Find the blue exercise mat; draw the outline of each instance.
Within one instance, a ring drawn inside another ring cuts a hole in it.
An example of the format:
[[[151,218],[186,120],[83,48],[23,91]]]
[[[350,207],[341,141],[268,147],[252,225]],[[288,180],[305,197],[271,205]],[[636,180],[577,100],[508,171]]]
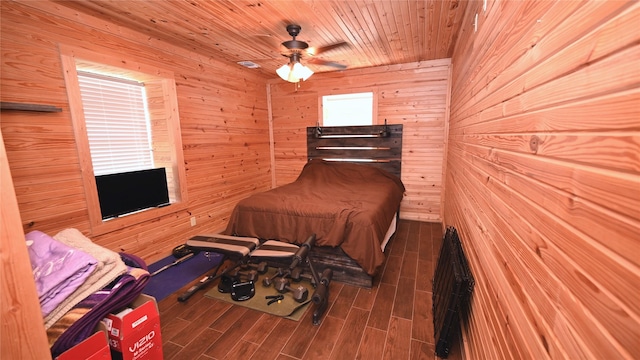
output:
[[[206,257],[204,252],[200,252],[189,259],[181,263],[171,267],[151,277],[149,282],[144,289],[142,293],[152,296],[158,301],[160,301],[181,288],[193,280],[202,276],[215,268],[223,259],[223,255],[216,253],[209,253],[209,257]],[[170,264],[178,259],[171,255],[148,266],[149,273],[152,273],[166,265]]]

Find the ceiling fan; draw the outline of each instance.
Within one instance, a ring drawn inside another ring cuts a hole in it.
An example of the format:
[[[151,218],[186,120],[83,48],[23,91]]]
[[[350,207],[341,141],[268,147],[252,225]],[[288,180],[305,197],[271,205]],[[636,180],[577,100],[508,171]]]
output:
[[[289,63],[282,66],[276,71],[280,77],[287,81],[297,83],[300,79],[305,80],[313,74],[313,71],[300,63],[300,61],[304,56],[308,63],[316,65],[327,66],[333,67],[337,69],[344,70],[347,66],[336,62],[315,58],[316,55],[331,50],[347,45],[347,42],[340,42],[318,48],[310,48],[308,43],[296,39],[301,30],[301,25],[291,24],[285,27],[289,35],[292,36],[292,40],[285,41],[281,44],[286,50],[282,55],[290,59]]]

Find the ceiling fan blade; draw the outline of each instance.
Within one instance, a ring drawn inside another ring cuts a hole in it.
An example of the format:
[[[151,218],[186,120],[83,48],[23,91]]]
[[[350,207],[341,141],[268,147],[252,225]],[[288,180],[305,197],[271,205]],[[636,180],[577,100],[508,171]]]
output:
[[[312,58],[305,61],[308,63],[316,65],[328,66],[343,70],[347,68],[347,66],[339,63],[320,59],[316,58]]]
[[[338,48],[348,45],[348,43],[346,42],[340,42],[336,43],[321,47],[317,48],[311,48],[307,50],[308,55],[313,56],[315,56],[324,52]]]

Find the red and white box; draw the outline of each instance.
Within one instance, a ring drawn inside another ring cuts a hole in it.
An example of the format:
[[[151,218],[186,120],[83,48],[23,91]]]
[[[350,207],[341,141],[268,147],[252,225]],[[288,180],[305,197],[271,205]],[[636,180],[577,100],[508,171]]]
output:
[[[68,350],[58,356],[55,360],[75,360],[79,359],[94,360],[112,360],[111,354],[107,340],[107,335],[103,328],[85,340]]]
[[[105,317],[103,321],[108,331],[109,343],[111,349],[122,354],[122,360],[162,360],[163,356],[159,314],[155,298],[142,294],[131,303],[128,309],[117,314],[110,314]]]

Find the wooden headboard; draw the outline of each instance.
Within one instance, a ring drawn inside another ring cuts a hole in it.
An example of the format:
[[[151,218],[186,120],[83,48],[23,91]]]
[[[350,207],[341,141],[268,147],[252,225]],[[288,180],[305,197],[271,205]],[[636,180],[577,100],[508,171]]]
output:
[[[401,178],[402,136],[403,124],[389,125],[361,126],[313,127],[307,127],[307,154],[308,160],[319,159],[330,161],[339,161],[359,163],[379,167]]]

